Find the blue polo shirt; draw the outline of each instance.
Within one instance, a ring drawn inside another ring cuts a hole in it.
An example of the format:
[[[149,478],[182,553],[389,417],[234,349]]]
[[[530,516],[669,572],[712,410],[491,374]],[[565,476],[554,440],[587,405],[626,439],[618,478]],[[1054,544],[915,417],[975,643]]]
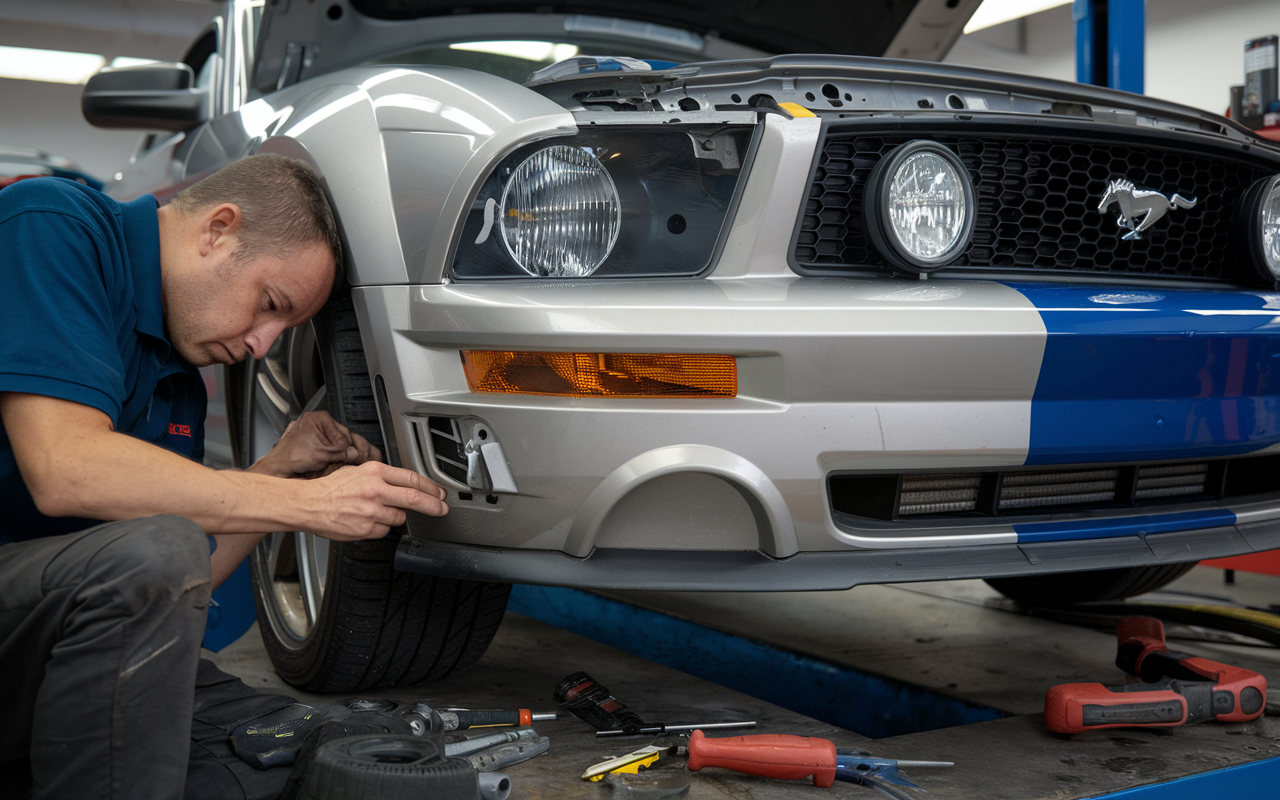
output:
[[[39,178],[18,182],[0,191],[0,392],[20,392],[56,397],[96,408],[110,417],[115,429],[199,461],[202,457],[207,392],[197,370],[173,350],[165,334],[162,310],[157,203],[150,194],[124,204],[90,188],[62,178]],[[19,473],[9,438],[0,421],[0,543],[71,532],[96,524],[95,520],[47,517],[38,511]]]

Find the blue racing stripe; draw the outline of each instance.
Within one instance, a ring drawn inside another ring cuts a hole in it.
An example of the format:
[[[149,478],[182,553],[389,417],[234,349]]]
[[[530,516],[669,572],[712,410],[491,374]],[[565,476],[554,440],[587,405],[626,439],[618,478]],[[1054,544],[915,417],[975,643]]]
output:
[[[1085,519],[1069,521],[1014,524],[1019,544],[1042,542],[1132,536],[1142,537],[1151,534],[1235,525],[1236,515],[1228,510],[1206,510],[1104,519]]]
[[[1244,454],[1280,442],[1280,293],[1235,291],[1137,290],[1100,286],[1051,284],[1009,284],[1036,305],[1047,329],[1047,341],[1032,404],[1028,464],[1046,464],[1195,458]]]

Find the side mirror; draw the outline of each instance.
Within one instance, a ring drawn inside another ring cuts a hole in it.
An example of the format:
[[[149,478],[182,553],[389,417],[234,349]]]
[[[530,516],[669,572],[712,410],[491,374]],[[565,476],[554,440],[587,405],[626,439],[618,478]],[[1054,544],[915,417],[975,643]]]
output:
[[[82,94],[82,113],[90,124],[101,128],[185,131],[208,119],[208,92],[194,88],[194,73],[188,65],[180,63],[160,63],[103,70],[89,79]]]

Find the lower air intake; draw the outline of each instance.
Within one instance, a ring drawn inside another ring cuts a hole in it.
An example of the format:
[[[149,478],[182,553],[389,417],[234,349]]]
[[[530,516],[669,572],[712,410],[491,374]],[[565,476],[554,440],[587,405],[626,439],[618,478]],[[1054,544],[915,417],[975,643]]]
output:
[[[1280,456],[1258,456],[1211,461],[1024,469],[999,471],[898,474],[837,474],[828,478],[832,511],[852,516],[887,521],[944,517],[987,517],[1040,515],[1088,509],[1152,507],[1184,502],[1214,500],[1280,493]]]

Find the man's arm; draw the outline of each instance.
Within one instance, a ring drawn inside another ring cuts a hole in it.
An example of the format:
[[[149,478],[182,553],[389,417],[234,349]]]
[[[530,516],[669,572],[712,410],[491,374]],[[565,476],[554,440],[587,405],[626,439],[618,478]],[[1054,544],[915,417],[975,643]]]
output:
[[[330,474],[342,466],[382,460],[381,452],[365,439],[339,423],[326,412],[308,412],[290,423],[273,449],[248,468],[249,472],[287,478],[312,478]],[[215,549],[211,556],[212,586],[215,590],[231,575],[266,534],[214,534]]]
[[[46,396],[0,392],[0,413],[24,481],[42,513],[51,516],[76,516],[106,520],[127,519],[171,512],[192,519],[209,533],[257,533],[280,530],[303,530],[338,541],[378,538],[405,521],[406,509],[437,517],[447,512],[442,488],[414,472],[371,461],[311,480],[294,480],[246,471],[215,471],[153,445],[113,430],[110,418],[95,408]]]

